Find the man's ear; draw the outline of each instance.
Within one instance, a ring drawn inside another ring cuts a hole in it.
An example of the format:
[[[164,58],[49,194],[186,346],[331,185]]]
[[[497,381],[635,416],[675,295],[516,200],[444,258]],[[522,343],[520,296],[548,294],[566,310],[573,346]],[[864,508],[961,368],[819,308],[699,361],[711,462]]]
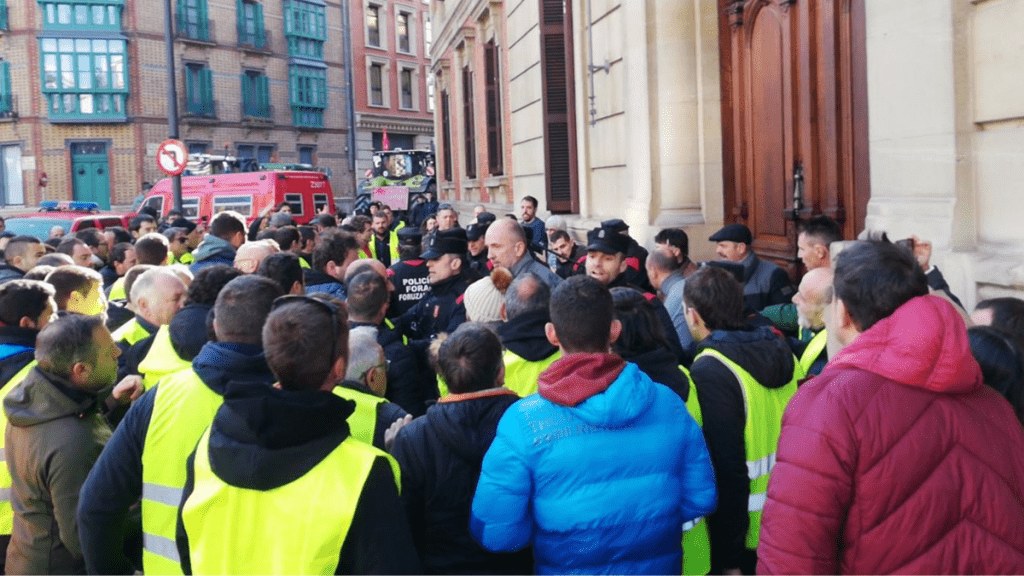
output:
[[[560,348],[560,344],[554,325],[549,322],[545,324],[545,335],[550,344],[556,347]]]
[[[499,388],[505,386],[505,377],[506,371],[504,363],[499,364],[499,371],[497,377],[495,381],[495,388]]]
[[[517,257],[517,258],[521,258],[525,254],[527,250],[527,244],[524,242],[517,242],[514,247],[514,251]]]
[[[74,384],[79,385],[88,381],[88,378],[92,371],[92,366],[89,365],[83,362],[75,362],[72,366],[68,379]]]
[[[507,321],[507,316],[505,304],[504,302],[501,303],[500,312],[500,318],[501,318],[503,322]]]
[[[835,324],[837,328],[853,330],[857,332],[861,332],[860,328],[850,315],[844,303],[841,299],[836,298],[835,305]]]
[[[296,295],[300,295],[304,294],[304,287],[300,281],[295,281],[290,289],[289,294]]]
[[[622,323],[617,319],[613,319],[610,326],[609,333],[609,345],[614,344],[617,340],[621,334],[622,328]]]
[[[626,270],[628,266],[626,261],[626,257],[624,253],[621,261],[619,267],[618,274],[623,274]]]
[[[462,258],[452,258],[449,265],[450,265],[452,271],[457,271],[461,269],[462,263]]]
[[[19,328],[26,328],[33,329],[37,328],[37,322],[32,320],[29,316],[25,316],[20,319],[19,324]]]

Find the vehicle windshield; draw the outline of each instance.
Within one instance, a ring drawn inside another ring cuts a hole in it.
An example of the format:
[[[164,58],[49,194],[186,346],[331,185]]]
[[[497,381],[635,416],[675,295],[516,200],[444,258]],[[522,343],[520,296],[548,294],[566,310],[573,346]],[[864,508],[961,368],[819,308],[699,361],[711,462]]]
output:
[[[50,234],[51,229],[55,226],[61,226],[66,233],[71,231],[71,228],[74,223],[74,219],[67,219],[31,216],[29,217],[12,217],[5,220],[6,227],[6,231],[19,235],[26,235],[35,237],[44,240],[48,239]]]
[[[406,179],[418,175],[426,173],[428,167],[433,163],[430,154],[393,152],[391,153],[376,153],[373,157],[374,166],[372,172],[374,177],[382,176],[389,179]]]

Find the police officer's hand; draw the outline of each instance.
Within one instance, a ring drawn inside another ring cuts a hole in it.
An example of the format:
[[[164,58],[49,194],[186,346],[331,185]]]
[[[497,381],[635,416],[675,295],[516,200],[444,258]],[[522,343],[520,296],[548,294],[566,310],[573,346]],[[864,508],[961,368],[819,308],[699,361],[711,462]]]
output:
[[[389,428],[384,433],[384,439],[385,449],[389,451],[390,450],[399,431],[405,426],[411,422],[413,418],[412,415],[406,415],[405,417],[395,420]]]
[[[128,375],[120,382],[115,386],[112,392],[112,397],[120,403],[125,404],[136,399],[142,395],[145,390],[142,377],[139,375]]]

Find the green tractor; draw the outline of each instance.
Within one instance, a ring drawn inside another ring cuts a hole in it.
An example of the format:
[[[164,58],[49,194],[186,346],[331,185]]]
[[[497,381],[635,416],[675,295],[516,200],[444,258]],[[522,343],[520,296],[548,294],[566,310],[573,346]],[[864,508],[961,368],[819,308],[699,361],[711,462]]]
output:
[[[404,211],[412,207],[418,198],[428,193],[435,199],[437,189],[434,164],[434,153],[429,150],[397,150],[380,151],[373,153],[373,168],[366,172],[366,178],[359,183],[354,209],[358,212],[367,210],[370,203],[379,200],[396,211]]]

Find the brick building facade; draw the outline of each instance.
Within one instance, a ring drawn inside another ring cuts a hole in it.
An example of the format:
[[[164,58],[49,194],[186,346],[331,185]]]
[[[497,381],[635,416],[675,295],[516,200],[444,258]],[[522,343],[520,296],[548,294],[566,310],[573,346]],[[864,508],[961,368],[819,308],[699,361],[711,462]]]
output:
[[[105,206],[130,203],[144,184],[163,178],[154,161],[157,145],[168,136],[167,81],[163,2],[156,0],[43,0],[12,3],[0,1],[0,156],[2,160],[0,207],[35,206],[42,200],[86,200]],[[341,5],[320,0],[174,0],[175,74],[178,95],[179,137],[195,152],[222,152],[269,161],[310,164],[330,171],[336,197],[351,196],[353,180],[345,155],[345,96],[342,57]]]
[[[372,152],[382,149],[383,137],[386,130],[390,149],[431,149],[433,137],[433,87],[429,77],[431,26],[428,0],[350,0],[351,41],[353,57],[353,100],[355,111],[354,123],[357,177],[362,178],[366,170],[372,168]]]

